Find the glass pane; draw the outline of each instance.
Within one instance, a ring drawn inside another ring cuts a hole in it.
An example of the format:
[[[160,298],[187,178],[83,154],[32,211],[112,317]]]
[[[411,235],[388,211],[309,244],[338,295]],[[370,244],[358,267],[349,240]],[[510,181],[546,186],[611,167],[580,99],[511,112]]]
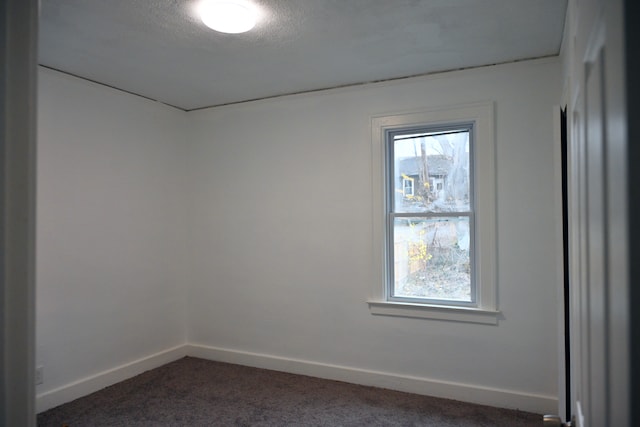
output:
[[[442,217],[434,218],[404,217],[394,219],[393,241],[394,265],[394,283],[393,296],[398,297],[450,300],[471,302],[471,270],[469,217]]]
[[[393,143],[394,161],[394,206],[393,211],[400,213],[423,212],[466,212],[470,210],[470,188],[469,179],[470,175],[469,130],[462,130],[433,134],[394,135]]]

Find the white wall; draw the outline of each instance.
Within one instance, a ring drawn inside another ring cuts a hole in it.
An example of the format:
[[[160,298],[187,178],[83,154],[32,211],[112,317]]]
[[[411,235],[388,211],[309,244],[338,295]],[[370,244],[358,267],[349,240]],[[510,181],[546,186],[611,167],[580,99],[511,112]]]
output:
[[[44,366],[45,383],[37,388],[39,410],[70,400],[167,360],[186,354],[540,412],[555,412],[557,399],[556,310],[557,262],[553,148],[552,106],[559,101],[561,76],[559,60],[541,60],[273,99],[188,113],[42,68],[39,96],[37,299],[37,363]],[[371,116],[489,100],[496,102],[498,202],[498,299],[504,317],[496,326],[370,315],[367,304],[373,278],[371,163]]]
[[[105,378],[104,372],[183,344],[185,340],[185,231],[184,152],[185,112],[49,70],[39,69],[37,245],[37,365],[44,365],[44,383],[37,387],[39,410],[51,405],[46,396],[57,390],[59,403],[60,389],[95,376],[93,385],[82,389],[88,392],[120,377]],[[69,395],[77,398],[72,389]]]
[[[560,99],[561,77],[559,60],[544,60],[462,71],[400,81],[254,102],[191,113],[194,146],[191,152],[192,189],[195,200],[189,219],[194,276],[188,303],[188,340],[198,354],[253,364],[354,380],[362,370],[395,378],[395,388],[412,388],[400,383],[417,380],[427,392],[489,403],[501,394],[519,396],[505,406],[521,405],[532,410],[557,410],[557,273],[556,220],[552,119],[552,106]],[[370,315],[366,302],[373,281],[371,165],[371,116],[375,115],[489,100],[496,101],[497,142],[498,300],[504,319],[496,326]],[[438,388],[440,382],[455,383],[452,389]]]

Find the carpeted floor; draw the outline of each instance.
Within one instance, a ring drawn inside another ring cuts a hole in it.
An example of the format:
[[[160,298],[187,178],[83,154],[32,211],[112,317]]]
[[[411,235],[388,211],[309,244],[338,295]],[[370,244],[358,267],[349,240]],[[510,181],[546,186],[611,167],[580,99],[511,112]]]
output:
[[[351,384],[187,357],[45,412],[38,415],[38,426],[67,427],[138,426],[407,426],[461,426],[465,427],[494,426],[542,426],[541,415],[477,405]]]

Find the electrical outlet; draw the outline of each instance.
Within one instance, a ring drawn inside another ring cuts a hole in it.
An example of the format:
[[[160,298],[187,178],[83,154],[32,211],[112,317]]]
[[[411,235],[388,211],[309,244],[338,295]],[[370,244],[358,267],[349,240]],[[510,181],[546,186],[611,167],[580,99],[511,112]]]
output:
[[[38,385],[43,384],[44,380],[44,371],[43,373],[44,367],[42,366],[37,366],[35,372],[35,381],[36,385]]]

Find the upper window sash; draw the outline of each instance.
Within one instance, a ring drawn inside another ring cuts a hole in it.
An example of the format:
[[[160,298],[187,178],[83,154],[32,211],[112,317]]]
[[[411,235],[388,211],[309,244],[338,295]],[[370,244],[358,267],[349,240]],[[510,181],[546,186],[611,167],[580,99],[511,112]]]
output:
[[[411,180],[411,196],[416,196],[416,183],[414,179],[405,174],[403,170],[397,170],[397,163],[395,147],[396,143],[411,142],[421,138],[465,133],[468,135],[467,144],[469,166],[468,175],[468,190],[469,203],[466,209],[450,209],[445,212],[470,212],[473,208],[475,191],[473,179],[474,175],[473,154],[474,126],[473,122],[439,126],[423,126],[416,128],[405,128],[398,130],[388,130],[385,135],[386,181],[385,191],[386,211],[399,213],[408,212],[429,212],[429,209],[422,209],[402,210],[397,207],[398,198],[395,187],[396,179],[401,177],[402,181],[398,183],[402,185],[402,195],[407,195],[404,189],[405,181]],[[440,190],[434,184],[438,179],[442,179],[440,174],[436,173],[432,176],[424,177],[429,185],[435,187],[429,189],[436,192]],[[414,158],[405,158],[399,162],[414,163],[419,156],[417,152]],[[445,153],[437,155],[435,151],[431,154],[425,154],[429,157],[443,157]],[[410,169],[415,169],[414,173],[418,172],[416,165],[410,165]],[[405,146],[405,155],[408,153]]]

